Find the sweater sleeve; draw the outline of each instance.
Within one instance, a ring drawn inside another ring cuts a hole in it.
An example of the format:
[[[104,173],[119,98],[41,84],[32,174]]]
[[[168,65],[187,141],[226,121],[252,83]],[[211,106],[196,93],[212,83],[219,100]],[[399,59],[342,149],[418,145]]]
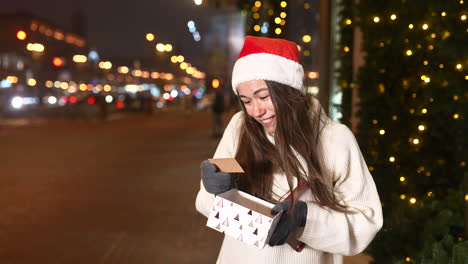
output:
[[[346,205],[354,213],[342,213],[320,206],[313,202],[307,202],[308,211],[306,224],[302,234],[298,239],[315,249],[341,255],[354,255],[360,253],[368,246],[382,226],[383,221],[381,204],[375,184],[364,160],[354,135],[346,126],[332,122],[329,129],[325,129],[322,138],[322,147],[325,160],[325,169],[330,172],[333,179],[333,193],[341,203]]]
[[[213,158],[231,158],[235,157],[238,142],[239,132],[241,122],[242,118],[242,112],[237,112],[231,119],[227,127],[226,128],[214,154]],[[204,215],[205,217],[209,216],[215,196],[214,194],[208,193],[203,185],[203,181],[200,181],[200,189],[197,195],[195,204],[197,211]]]

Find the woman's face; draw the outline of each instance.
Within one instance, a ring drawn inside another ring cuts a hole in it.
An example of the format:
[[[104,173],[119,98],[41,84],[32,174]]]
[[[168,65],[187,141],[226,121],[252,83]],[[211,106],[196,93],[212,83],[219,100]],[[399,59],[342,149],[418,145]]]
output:
[[[240,99],[245,107],[248,114],[250,116],[263,125],[267,132],[271,134],[275,132],[277,121],[275,111],[266,82],[262,80],[250,80],[252,81],[241,82],[237,87],[237,91]]]

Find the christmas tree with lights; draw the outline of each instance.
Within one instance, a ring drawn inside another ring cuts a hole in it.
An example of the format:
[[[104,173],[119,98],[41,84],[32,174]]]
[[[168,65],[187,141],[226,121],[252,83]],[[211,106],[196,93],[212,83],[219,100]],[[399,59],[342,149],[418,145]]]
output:
[[[468,7],[463,0],[360,0],[358,4],[351,0],[342,0],[341,5],[339,59],[342,67],[338,70],[339,82],[343,90],[344,107],[349,109],[352,89],[358,88],[360,102],[359,121],[357,137],[370,170],[374,177],[381,197],[384,213],[384,226],[368,250],[379,263],[468,263],[468,243],[465,228],[465,209],[468,198],[466,189],[468,149]],[[362,51],[365,55],[365,64],[360,67],[356,79],[352,77],[353,53],[353,39],[355,26],[362,32]],[[350,116],[350,110],[344,114],[345,118]]]

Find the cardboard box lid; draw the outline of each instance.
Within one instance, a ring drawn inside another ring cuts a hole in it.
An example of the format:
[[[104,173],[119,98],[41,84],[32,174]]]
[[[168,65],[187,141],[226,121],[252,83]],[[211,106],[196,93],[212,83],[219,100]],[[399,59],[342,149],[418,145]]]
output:
[[[256,197],[244,192],[240,191],[236,189],[232,189],[228,191],[217,195],[227,200],[235,203],[241,206],[254,211],[270,218],[274,218],[275,216],[271,214],[271,210],[275,205]]]
[[[242,168],[238,162],[233,158],[218,158],[214,159],[208,159],[208,161],[209,161],[217,166],[222,172],[233,173],[242,173],[244,172]]]

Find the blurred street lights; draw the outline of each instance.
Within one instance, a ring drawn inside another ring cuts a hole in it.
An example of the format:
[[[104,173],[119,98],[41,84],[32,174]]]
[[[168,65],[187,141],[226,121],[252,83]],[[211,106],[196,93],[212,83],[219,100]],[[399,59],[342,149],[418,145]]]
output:
[[[197,30],[196,25],[195,27],[195,22],[193,20],[189,20],[191,21],[188,21],[187,25],[189,30],[192,34],[195,41],[197,42],[201,40],[201,38],[200,34]]]
[[[152,42],[155,38],[154,34],[150,33],[147,33],[146,36],[146,40],[150,42]]]
[[[305,35],[302,37],[302,41],[305,43],[307,43],[311,42],[312,38],[310,35]]]
[[[158,52],[171,52],[173,50],[173,46],[170,44],[157,43],[155,47]]]
[[[193,67],[190,63],[186,62],[184,56],[180,55],[175,55],[171,52],[174,52],[174,48],[172,44],[159,42],[155,44],[151,44],[152,49],[155,49],[156,60],[156,64],[164,64],[169,55],[172,55],[169,60],[174,64],[180,63],[179,68],[187,74],[197,79],[201,79],[205,78],[205,74],[201,72],[195,67]],[[174,78],[173,74],[167,73],[161,73],[155,72],[144,74],[139,69],[135,69],[137,70],[132,71],[132,75],[136,77],[140,77],[147,78],[172,80]],[[190,28],[188,29],[194,34],[194,38],[197,42],[200,38],[200,34],[196,30],[194,21],[189,21],[186,25]],[[150,43],[154,41],[155,37],[153,33],[147,33],[145,37],[146,41]],[[118,69],[119,73],[128,71],[127,69],[119,67]],[[202,1],[200,0],[196,2],[202,4]],[[103,68],[103,64],[101,64],[101,65]]]
[[[19,32],[18,30],[16,37],[17,35],[17,39],[21,40],[25,40],[27,37],[27,35],[25,31],[21,30]]]
[[[103,69],[108,70],[112,68],[112,63],[109,61],[103,61],[99,62],[99,68]]]
[[[74,55],[73,58],[72,58],[75,63],[83,63],[87,62],[87,57],[85,55],[77,54],[78,55]]]

